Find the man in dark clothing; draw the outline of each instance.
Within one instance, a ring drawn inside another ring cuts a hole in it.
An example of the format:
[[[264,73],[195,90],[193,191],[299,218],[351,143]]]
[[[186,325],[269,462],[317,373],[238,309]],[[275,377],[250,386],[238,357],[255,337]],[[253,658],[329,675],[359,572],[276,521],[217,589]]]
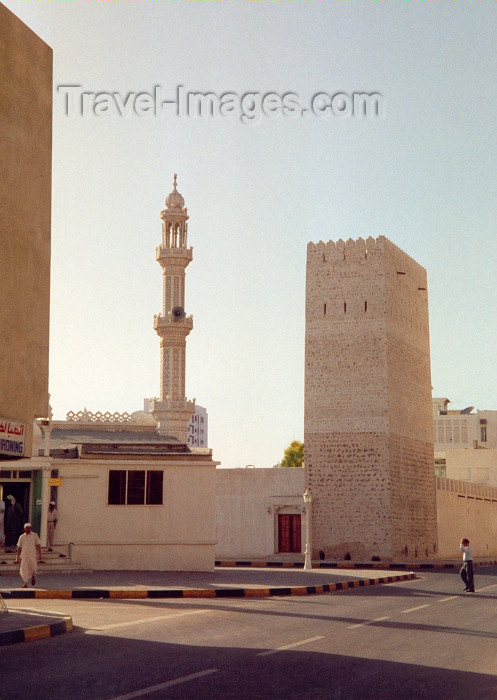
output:
[[[24,531],[24,515],[23,510],[13,495],[8,495],[7,498],[5,517],[5,538],[6,552],[15,552],[18,539]]]

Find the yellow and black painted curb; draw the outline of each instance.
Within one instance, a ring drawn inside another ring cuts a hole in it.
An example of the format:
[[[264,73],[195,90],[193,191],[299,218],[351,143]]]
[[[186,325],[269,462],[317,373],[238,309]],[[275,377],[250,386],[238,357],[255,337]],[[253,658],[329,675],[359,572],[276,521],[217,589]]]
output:
[[[72,617],[66,616],[63,618],[51,623],[19,629],[12,630],[8,631],[0,632],[0,646],[9,645],[22,642],[29,642],[56,636],[70,631],[73,627]]]
[[[337,591],[387,583],[391,583],[415,579],[416,575],[411,572],[404,574],[400,574],[376,578],[362,579],[310,586],[247,588],[189,589],[93,589],[55,590],[44,589],[16,590],[4,590],[0,591],[5,600],[14,599],[144,599],[170,598],[226,598],[288,596],[297,596],[330,593]]]
[[[460,568],[462,562],[447,561],[443,562],[428,562],[412,563],[394,562],[390,563],[386,562],[353,562],[349,561],[337,562],[312,561],[312,567],[314,570],[319,569],[323,570],[330,569],[361,569],[396,570],[394,571],[415,569],[424,570],[455,569]],[[234,568],[241,567],[246,568],[250,567],[259,568],[290,568],[303,569],[305,564],[301,561],[292,562],[272,561],[254,561],[250,560],[228,561],[216,560],[215,566],[221,568],[225,567],[230,568]],[[497,565],[497,560],[486,560],[478,561],[474,560],[474,566],[486,566]]]

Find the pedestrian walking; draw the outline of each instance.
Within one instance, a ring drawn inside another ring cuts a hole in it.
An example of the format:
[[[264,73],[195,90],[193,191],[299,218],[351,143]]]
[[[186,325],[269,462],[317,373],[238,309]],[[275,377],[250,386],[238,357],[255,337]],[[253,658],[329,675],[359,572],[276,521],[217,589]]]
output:
[[[24,514],[20,505],[12,494],[8,494],[7,498],[4,528],[5,526],[5,538],[6,552],[15,552],[16,543],[23,530]]]
[[[50,501],[47,517],[47,545],[49,553],[54,550],[52,548],[55,530],[58,520],[58,514],[56,508],[56,501]]]
[[[25,523],[24,528],[24,533],[19,538],[17,545],[17,550],[16,563],[21,561],[20,572],[21,577],[24,581],[23,588],[27,588],[29,579],[31,578],[31,583],[34,587],[36,581],[35,576],[37,572],[37,562],[41,560],[41,543],[38,534],[32,531],[32,527],[31,523]]]
[[[460,572],[461,577],[466,587],[465,586],[464,592],[475,592],[474,583],[473,560],[473,556],[472,547],[469,540],[466,538],[462,538],[460,545],[460,550],[463,554],[463,563]]]

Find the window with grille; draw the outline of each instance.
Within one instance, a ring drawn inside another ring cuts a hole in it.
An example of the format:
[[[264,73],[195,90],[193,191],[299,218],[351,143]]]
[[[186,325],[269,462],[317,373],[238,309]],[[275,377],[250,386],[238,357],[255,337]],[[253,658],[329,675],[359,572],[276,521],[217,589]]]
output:
[[[109,470],[108,495],[108,505],[163,505],[163,471],[157,470]]]

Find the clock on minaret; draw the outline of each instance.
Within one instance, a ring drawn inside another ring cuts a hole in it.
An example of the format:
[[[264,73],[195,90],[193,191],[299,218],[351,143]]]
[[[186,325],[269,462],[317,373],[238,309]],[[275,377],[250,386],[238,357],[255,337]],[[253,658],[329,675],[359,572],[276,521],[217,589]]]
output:
[[[154,328],[159,336],[161,357],[160,398],[151,400],[150,410],[157,422],[159,432],[183,444],[187,444],[188,423],[195,410],[195,400],[189,402],[185,396],[186,338],[193,327],[193,317],[185,314],[185,271],[193,256],[192,249],[187,247],[188,216],[183,197],[177,190],[177,175],[174,174],[173,189],[166,197],[166,207],[160,214],[162,221],[162,242],[156,249],[156,257],[162,268],[163,276],[162,312],[154,316]]]

